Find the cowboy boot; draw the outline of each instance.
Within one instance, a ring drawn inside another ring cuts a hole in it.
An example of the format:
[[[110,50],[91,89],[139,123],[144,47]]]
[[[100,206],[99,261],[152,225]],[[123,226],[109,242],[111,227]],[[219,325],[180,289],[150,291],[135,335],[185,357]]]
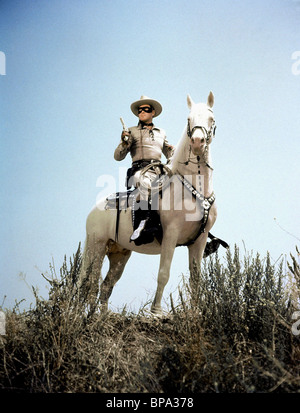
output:
[[[139,226],[134,231],[130,238],[130,241],[134,241],[138,239],[141,235],[141,234],[144,229],[146,225],[147,221],[150,218],[146,218],[146,219],[141,220]]]
[[[136,228],[131,236],[130,241],[136,241],[141,235],[147,224],[150,219],[150,213],[149,206],[147,209],[143,210],[141,210],[141,219],[139,224],[137,228]]]

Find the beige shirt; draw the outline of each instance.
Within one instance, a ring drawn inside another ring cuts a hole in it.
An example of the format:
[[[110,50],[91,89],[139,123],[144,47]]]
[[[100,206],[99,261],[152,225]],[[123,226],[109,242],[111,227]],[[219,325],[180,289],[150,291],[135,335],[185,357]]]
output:
[[[151,130],[146,127],[139,124],[140,125],[129,128],[131,134],[128,141],[128,144],[125,144],[121,141],[114,153],[115,160],[120,161],[124,159],[129,151],[133,162],[144,159],[145,160],[161,160],[161,154],[163,153],[168,160],[171,157],[173,152],[173,146],[168,143],[165,132],[163,129],[153,126]]]

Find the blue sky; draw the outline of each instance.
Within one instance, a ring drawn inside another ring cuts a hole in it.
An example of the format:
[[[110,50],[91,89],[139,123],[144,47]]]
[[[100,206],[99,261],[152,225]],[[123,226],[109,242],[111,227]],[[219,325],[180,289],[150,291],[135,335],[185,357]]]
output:
[[[85,219],[102,188],[96,186],[98,177],[105,174],[113,176],[118,181],[119,167],[128,168],[131,162],[129,157],[119,163],[113,159],[113,152],[119,141],[121,130],[120,115],[130,127],[137,122],[130,110],[130,104],[144,94],[160,101],[164,110],[155,123],[167,130],[168,140],[174,144],[179,140],[188,114],[186,97],[189,93],[196,102],[205,101],[210,90],[214,92],[217,133],[211,148],[214,170],[214,184],[219,214],[213,233],[243,250],[258,252],[264,257],[268,250],[274,262],[294,251],[300,237],[299,200],[300,74],[293,73],[293,53],[300,50],[300,2],[293,0],[228,1],[170,0],[139,1],[135,0],[36,0],[0,0],[0,49],[6,56],[6,75],[0,75],[1,197],[1,235],[0,306],[6,294],[5,307],[25,297],[27,306],[34,300],[29,286],[38,287],[41,295],[47,297],[46,283],[40,274],[49,271],[49,263],[53,261],[58,273],[65,255],[70,258],[85,237]],[[116,309],[126,304],[131,308],[137,308],[151,298],[155,289],[159,257],[133,255],[111,298],[111,308]],[[187,274],[187,251],[181,247],[176,250],[169,284],[165,294],[175,291],[182,274]]]

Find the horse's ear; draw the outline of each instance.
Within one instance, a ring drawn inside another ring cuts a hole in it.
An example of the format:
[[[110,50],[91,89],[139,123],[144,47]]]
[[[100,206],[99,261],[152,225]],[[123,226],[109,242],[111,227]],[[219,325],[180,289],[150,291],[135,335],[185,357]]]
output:
[[[214,104],[214,96],[212,92],[210,91],[207,101],[207,105],[212,108]]]
[[[187,95],[187,103],[190,110],[194,102],[193,101],[190,95]]]

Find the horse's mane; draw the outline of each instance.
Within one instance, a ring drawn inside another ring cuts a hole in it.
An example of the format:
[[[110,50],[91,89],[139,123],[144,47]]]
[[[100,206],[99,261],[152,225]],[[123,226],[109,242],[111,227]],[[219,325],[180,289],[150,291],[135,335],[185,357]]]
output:
[[[187,131],[187,127],[185,127],[183,132],[181,138],[175,147],[175,150],[173,155],[169,166],[174,173],[178,168],[178,163],[181,158],[181,161],[184,157],[184,153],[186,146]]]

